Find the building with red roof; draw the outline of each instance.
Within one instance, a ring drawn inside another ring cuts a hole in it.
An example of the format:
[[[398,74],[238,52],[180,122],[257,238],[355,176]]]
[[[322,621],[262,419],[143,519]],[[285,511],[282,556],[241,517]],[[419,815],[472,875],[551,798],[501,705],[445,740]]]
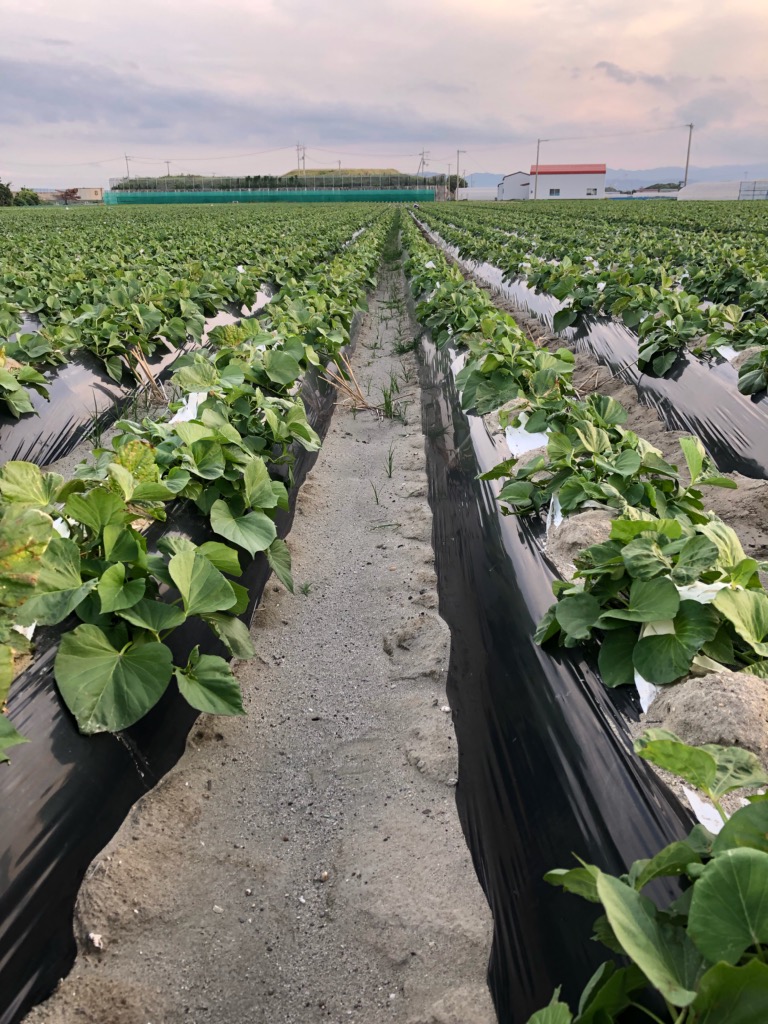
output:
[[[530,171],[530,189],[529,198],[546,199],[588,199],[605,198],[606,163],[590,163],[588,164],[546,164],[532,165]]]

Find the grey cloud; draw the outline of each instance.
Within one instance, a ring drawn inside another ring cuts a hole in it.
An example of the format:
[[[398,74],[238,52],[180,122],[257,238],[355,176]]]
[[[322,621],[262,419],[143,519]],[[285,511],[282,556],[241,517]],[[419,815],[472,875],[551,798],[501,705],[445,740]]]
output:
[[[43,38],[39,40],[43,45],[51,47],[70,47],[74,45],[73,41],[57,38]]]
[[[594,65],[595,70],[603,71],[608,77],[622,84],[630,85],[639,82],[663,90],[667,90],[681,82],[682,78],[671,79],[661,75],[642,72],[634,72],[623,68],[613,62],[601,61]]]
[[[595,69],[604,71],[607,76],[623,84],[632,84],[637,80],[637,76],[633,73],[626,70],[611,62],[605,61],[600,61],[594,65]]]
[[[198,89],[158,87],[138,76],[90,65],[0,60],[0,75],[7,84],[0,113],[0,123],[27,128],[33,125],[77,125],[80,138],[124,140],[133,144],[176,143],[242,145],[245,141],[279,145],[298,136],[308,145],[347,142],[418,142],[442,139],[459,139],[467,143],[521,141],[503,121],[491,117],[460,120],[435,118],[413,106],[342,102],[307,102],[285,91],[275,95],[260,94],[247,98]]]
[[[687,122],[693,122],[697,128],[704,128],[713,125],[731,122],[740,113],[750,113],[752,106],[752,97],[748,92],[731,89],[724,89],[703,94],[695,97],[677,108],[676,114]]]

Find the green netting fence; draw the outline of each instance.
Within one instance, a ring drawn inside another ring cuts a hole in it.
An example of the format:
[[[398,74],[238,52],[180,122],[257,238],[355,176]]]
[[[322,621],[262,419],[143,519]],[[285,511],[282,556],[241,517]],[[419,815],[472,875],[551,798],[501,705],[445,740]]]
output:
[[[196,204],[212,203],[341,202],[430,202],[435,200],[434,189],[394,189],[349,189],[339,190],[329,189],[282,191],[196,191],[150,192],[108,191],[104,193],[104,202],[108,205],[165,204],[191,203]]]

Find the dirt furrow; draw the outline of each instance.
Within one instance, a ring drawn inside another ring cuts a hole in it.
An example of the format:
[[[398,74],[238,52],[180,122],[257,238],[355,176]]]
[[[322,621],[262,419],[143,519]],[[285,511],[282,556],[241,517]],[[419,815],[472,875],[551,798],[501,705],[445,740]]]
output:
[[[228,1024],[401,1021],[410,1024],[485,1024],[495,1019],[485,981],[491,933],[490,913],[475,876],[456,813],[457,751],[444,689],[451,637],[438,612],[415,356],[406,351],[416,329],[406,312],[402,274],[385,272],[358,337],[352,365],[370,405],[384,405],[389,391],[392,417],[339,405],[319,460],[301,491],[291,536],[296,594],[270,583],[253,625],[258,658],[238,667],[249,715],[239,719],[201,719],[178,766],[136,808],[110,845],[91,867],[79,900],[75,925],[81,950],[75,968],[52,998],[25,1018],[32,1024],[91,1022],[118,1024]]]

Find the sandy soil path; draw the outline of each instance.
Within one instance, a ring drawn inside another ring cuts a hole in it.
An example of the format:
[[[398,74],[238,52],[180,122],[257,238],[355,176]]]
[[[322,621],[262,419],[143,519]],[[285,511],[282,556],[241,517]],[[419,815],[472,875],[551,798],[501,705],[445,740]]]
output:
[[[178,766],[135,809],[111,844],[92,865],[81,893],[75,924],[81,948],[75,968],[52,998],[25,1018],[31,1024],[232,1024],[401,1021],[410,1024],[490,1024],[495,1018],[484,979],[491,939],[490,913],[473,871],[455,809],[456,745],[444,688],[451,637],[438,612],[415,356],[394,351],[415,334],[406,312],[401,274],[384,273],[361,330],[352,363],[373,404],[395,380],[401,419],[338,408],[318,462],[303,487],[291,536],[296,595],[270,582],[253,626],[258,659],[239,666],[249,715],[239,720],[201,719]]]

